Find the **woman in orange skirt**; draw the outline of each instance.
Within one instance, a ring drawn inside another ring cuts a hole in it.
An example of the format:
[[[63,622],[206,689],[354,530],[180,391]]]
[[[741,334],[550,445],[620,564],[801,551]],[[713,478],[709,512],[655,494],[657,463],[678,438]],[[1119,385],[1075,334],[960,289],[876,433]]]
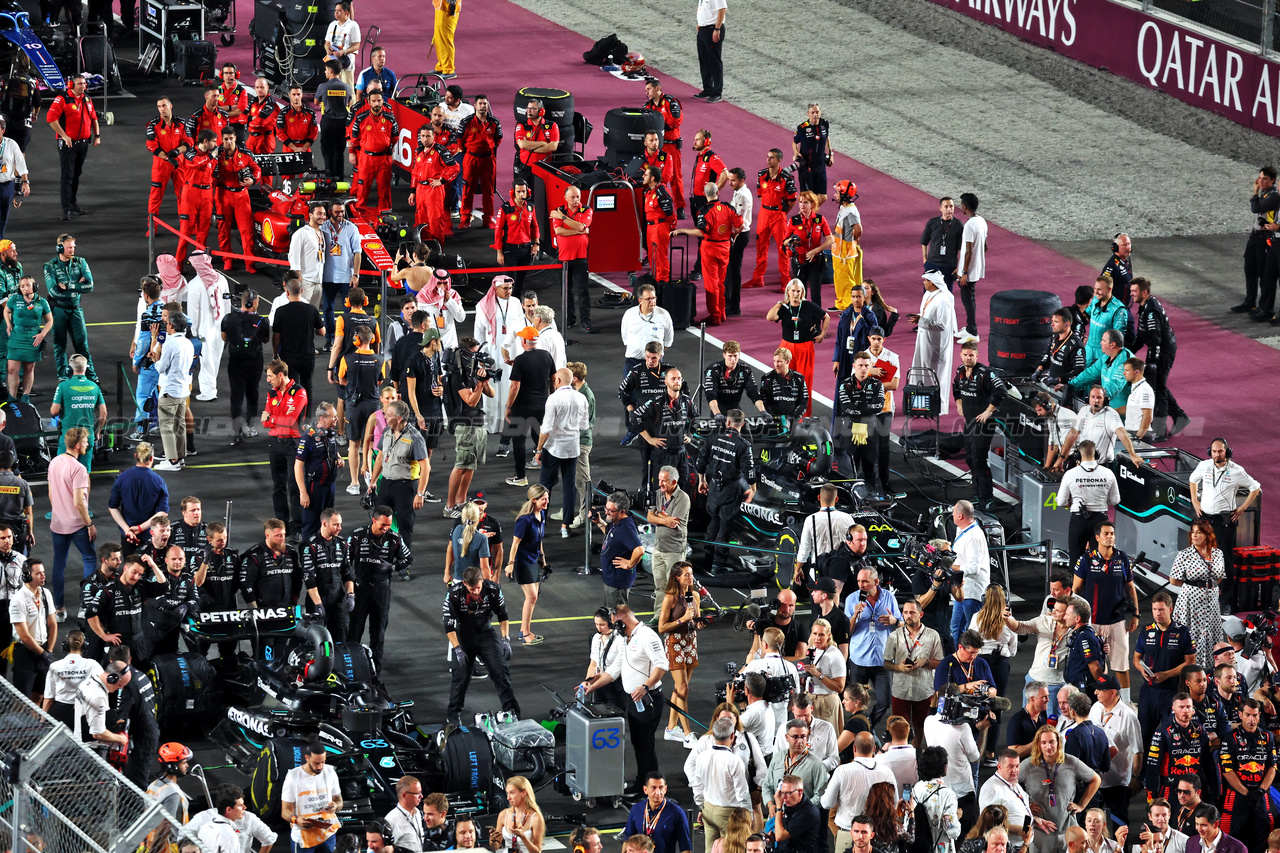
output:
[[[820,305],[804,299],[805,285],[798,279],[791,279],[785,288],[784,300],[777,303],[768,311],[767,318],[770,322],[780,323],[782,335],[781,345],[792,352],[791,369],[798,371],[804,378],[810,390],[810,399],[812,399],[815,363],[814,350],[815,344],[825,340],[830,318]],[[811,401],[805,412],[806,417],[811,413]]]
[[[697,630],[702,624],[700,620],[700,595],[694,580],[692,564],[682,561],[675,564],[670,572],[659,614],[658,632],[666,636],[666,650],[674,686],[671,702],[672,708],[664,739],[682,741],[687,749],[697,741],[697,735],[693,733],[687,716],[679,711],[687,711],[690,680],[699,663],[697,643]]]

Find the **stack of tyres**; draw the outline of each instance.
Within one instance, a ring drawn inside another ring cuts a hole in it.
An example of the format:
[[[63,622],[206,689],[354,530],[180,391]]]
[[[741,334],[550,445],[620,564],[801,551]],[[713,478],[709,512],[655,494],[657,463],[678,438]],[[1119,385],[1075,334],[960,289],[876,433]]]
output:
[[[1264,610],[1272,606],[1274,590],[1280,577],[1280,550],[1266,546],[1235,547],[1234,552],[1237,580],[1235,610],[1244,611]]]
[[[603,135],[606,163],[610,169],[625,166],[634,158],[641,155],[644,150],[644,136],[651,131],[662,134],[664,126],[662,114],[658,111],[637,107],[624,107],[611,110],[606,114]]]
[[[575,109],[573,95],[565,90],[530,86],[519,89],[514,98],[514,106],[515,122],[525,123],[528,101],[535,98],[542,102],[545,113],[544,119],[553,123],[558,127],[560,140],[556,153],[563,154],[572,152],[575,139],[573,122]]]
[[[1051,321],[1053,312],[1062,306],[1058,296],[1049,292],[1030,290],[1009,290],[993,293],[990,302],[991,328],[987,341],[988,365],[1001,370],[1008,376],[1030,376],[1048,346],[1052,336]]]

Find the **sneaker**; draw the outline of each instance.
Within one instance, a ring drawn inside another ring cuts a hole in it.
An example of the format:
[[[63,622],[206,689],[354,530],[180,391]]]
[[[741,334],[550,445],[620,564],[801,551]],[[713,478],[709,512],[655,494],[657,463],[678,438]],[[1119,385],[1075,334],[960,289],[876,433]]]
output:
[[[126,436],[126,440],[133,442],[141,442],[145,437],[145,432],[141,427],[137,427],[130,431]]]
[[[664,733],[664,739],[670,741],[679,742],[683,742],[684,738],[684,733],[682,729],[678,727],[667,728]]]
[[[444,516],[455,519],[460,517],[461,511],[461,507],[453,507],[444,509]]]
[[[257,429],[251,426],[245,430],[245,435],[250,438],[254,438],[258,437],[259,433]]]
[[[570,538],[570,530],[566,527],[562,527],[560,531],[560,535],[562,539]]]
[[[346,489],[347,494],[354,496],[358,496],[361,490],[358,484],[352,483],[347,486]]]
[[[198,401],[205,402],[213,401],[217,399],[216,393],[211,395],[207,395],[202,392],[202,393],[196,395],[195,399]]]
[[[441,499],[437,497],[431,492],[428,490],[424,490],[422,497],[425,503],[440,503]]]
[[[723,100],[720,95],[708,95],[705,99],[705,103],[717,103]]]
[[[56,622],[62,623],[66,621],[67,617],[67,612],[65,608],[59,608],[56,612]]]
[[[166,459],[153,465],[153,470],[164,472],[175,472],[183,470],[184,465],[180,462],[175,464]]]
[[[1169,436],[1175,436],[1185,430],[1190,423],[1190,418],[1185,414],[1174,418],[1173,423],[1169,431]]]
[[[1233,313],[1247,313],[1255,310],[1255,306],[1247,302],[1244,302],[1229,309]]]
[[[683,736],[683,745],[685,749],[692,750],[699,739],[697,734],[691,732]]]
[[[550,519],[555,521],[559,521],[563,520],[563,509],[554,512],[550,515]]]
[[[412,580],[412,576],[408,570],[405,570],[397,572],[396,576],[398,580],[407,582]]]
[[[147,431],[148,436],[156,437],[160,436],[160,429],[158,425],[150,427]]]
[[[577,515],[569,526],[571,530],[574,529],[579,529],[583,527],[585,523],[585,519],[583,515]]]
[[[994,754],[988,754],[982,759],[981,764],[982,767],[997,767],[997,760]]]
[[[510,456],[511,452],[511,448],[510,444],[506,444],[500,443],[495,455],[498,458],[506,458]]]
[[[194,456],[198,455],[198,451],[192,447],[188,446],[187,452],[187,456]]]
[[[619,443],[619,447],[625,447],[630,445],[637,438],[638,434],[634,432],[628,431],[624,436]]]
[[[512,476],[505,480],[506,484],[517,487],[528,487],[528,480],[524,477],[518,477]]]

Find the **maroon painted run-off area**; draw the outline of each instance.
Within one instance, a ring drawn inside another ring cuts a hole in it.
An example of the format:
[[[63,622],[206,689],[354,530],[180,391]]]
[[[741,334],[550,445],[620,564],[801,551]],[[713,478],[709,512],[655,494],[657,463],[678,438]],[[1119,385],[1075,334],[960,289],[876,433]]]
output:
[[[464,3],[458,28],[456,81],[470,97],[487,93],[508,134],[499,153],[499,188],[509,191],[514,94],[523,86],[559,87],[573,92],[576,106],[597,128],[586,153],[593,157],[604,153],[599,131],[610,108],[641,104],[644,88],[582,64],[581,55],[604,31],[585,38],[502,0],[483,3]],[[1271,501],[1280,500],[1280,481],[1274,459],[1280,401],[1270,390],[1280,370],[1280,352],[1175,307],[1167,306],[1180,344],[1170,386],[1195,423],[1172,443],[1203,457],[1210,438],[1222,434],[1232,442],[1236,459],[1261,481]],[[921,261],[919,239],[925,221],[937,213],[937,199],[862,164],[841,147],[850,136],[839,115],[829,115],[836,154],[829,180],[855,179],[864,226],[865,275],[879,282],[888,300],[904,317],[886,344],[909,366],[915,338],[904,315],[919,310]],[[1094,266],[1081,263],[991,224],[986,279],[979,283],[979,333],[985,338],[989,325],[989,294],[1000,290],[1030,288],[1054,292],[1066,303],[1077,285],[1090,284],[1107,259],[1101,253]],[[692,97],[697,88],[669,78],[664,89],[684,103],[686,141],[699,127],[712,130],[714,148],[730,166],[740,165],[753,177],[771,146],[788,150],[793,128],[781,127],[732,105],[733,91],[726,90],[727,102],[709,105]],[[400,75],[432,70],[427,54],[432,28],[430,9],[401,0],[357,0],[356,15],[363,27],[380,24],[389,66]],[[776,258],[771,258],[766,288],[743,291],[742,315],[713,330],[719,340],[738,339],[747,353],[767,365],[779,340],[778,328],[763,318],[779,297]],[[1225,269],[1220,280],[1206,284],[1206,299],[1238,301],[1242,288],[1242,270]],[[818,346],[817,393],[832,398],[831,340]],[[1280,544],[1280,516],[1272,509],[1263,520],[1264,543]],[[240,40],[219,55],[250,67],[249,46]],[[1143,274],[1143,246],[1138,240],[1134,256],[1135,274]],[[1081,0],[1072,9],[1115,6],[1102,0]],[[747,278],[755,259],[754,236],[743,266]],[[239,0],[241,20],[247,23],[253,12],[248,0]],[[724,47],[727,67],[738,61],[732,40]],[[606,387],[614,381],[615,369],[600,364]],[[694,31],[690,24],[688,51],[695,52]],[[198,91],[192,90],[188,112],[197,106]],[[803,120],[803,104],[796,103],[796,124]],[[829,201],[822,213],[834,218],[835,206]],[[1001,211],[982,209],[996,223]],[[832,289],[826,287],[823,301],[832,305]],[[948,188],[955,197],[970,187]],[[647,44],[630,45],[645,53]],[[559,310],[558,296],[548,302]]]
[[[1040,46],[1155,89],[1269,135],[1280,135],[1280,63],[1262,58],[1256,52],[1143,12],[1109,0],[930,0],[935,3],[1001,29]]]

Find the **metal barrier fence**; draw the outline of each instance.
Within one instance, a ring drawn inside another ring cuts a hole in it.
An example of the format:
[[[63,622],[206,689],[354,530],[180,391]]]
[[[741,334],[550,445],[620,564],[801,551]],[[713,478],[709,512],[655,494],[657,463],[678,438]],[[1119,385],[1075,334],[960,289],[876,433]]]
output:
[[[1276,27],[1276,17],[1280,10],[1280,0],[1137,0],[1143,12],[1156,9],[1194,24],[1202,28],[1224,34],[1245,43],[1257,46],[1259,55],[1266,56],[1280,52],[1280,27]]]
[[[148,853],[168,852],[168,842],[194,838],[152,798],[134,786],[97,754],[75,739],[72,732],[20,694],[9,681],[0,679],[0,848],[21,853],[134,853],[143,845]]]

